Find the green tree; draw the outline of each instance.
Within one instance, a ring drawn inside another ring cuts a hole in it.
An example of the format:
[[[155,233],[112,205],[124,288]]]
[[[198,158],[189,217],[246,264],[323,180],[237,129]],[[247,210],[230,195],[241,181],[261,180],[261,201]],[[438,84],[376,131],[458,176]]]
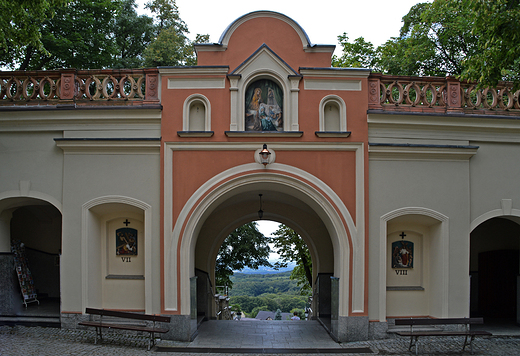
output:
[[[25,48],[23,60],[20,69],[41,69],[74,68],[80,69],[103,68],[112,66],[117,49],[114,37],[115,17],[120,5],[119,1],[103,0],[72,0],[67,6],[58,8],[54,17],[42,24],[41,31],[42,35],[41,40],[46,52],[29,45]]]
[[[273,233],[272,242],[276,251],[280,257],[280,262],[274,265],[277,267],[286,267],[289,262],[296,262],[296,266],[291,274],[291,278],[297,280],[302,292],[300,293],[305,294],[311,292],[312,280],[312,261],[308,247],[302,238],[292,229],[286,225],[280,224],[277,230]]]
[[[251,222],[241,226],[234,231],[225,239],[218,252],[215,269],[216,285],[222,286],[226,285],[231,288],[233,284],[229,277],[233,274],[235,270],[241,270],[246,267],[253,269],[257,269],[261,266],[271,266],[268,260],[270,253],[269,240],[258,230],[256,222]]]
[[[171,66],[196,65],[196,56],[193,48],[193,44],[187,36],[189,32],[187,26],[181,18],[175,0],[152,0],[146,4],[146,8],[150,9],[155,15],[156,21],[156,37],[144,51],[145,65],[150,67],[163,66]],[[198,34],[194,43],[205,43],[209,41],[209,35],[202,35]]]
[[[464,59],[465,68],[462,74],[463,79],[475,80],[485,86],[495,86],[500,81],[505,80],[514,82],[515,89],[520,88],[520,0],[469,0],[469,6],[473,13],[473,19],[472,33],[478,40],[477,49],[473,55]]]
[[[342,49],[342,55],[338,57],[334,55],[332,61],[332,66],[335,67],[364,68],[373,68],[376,64],[376,54],[375,49],[372,43],[368,42],[367,43],[363,37],[356,38],[353,43],[350,43],[347,34],[343,33],[342,35],[338,36],[338,40]]]
[[[56,10],[66,5],[70,0],[0,0],[0,65],[14,68],[27,47],[33,48],[46,54],[45,48],[41,40],[42,23],[53,17]]]
[[[122,4],[118,10],[115,20],[114,36],[115,38],[117,51],[111,68],[136,68],[143,67],[144,63],[144,52],[147,46],[149,45],[153,38],[155,30],[152,17],[144,15],[138,15],[136,11],[137,6],[134,0],[122,0]]]
[[[403,24],[399,36],[390,38],[387,42],[373,50],[372,44],[361,37],[350,43],[346,34],[337,37],[344,52],[341,56],[333,58],[333,65],[344,67],[368,67],[385,74],[400,75],[440,76],[451,75],[478,82],[480,86],[494,86],[501,80],[513,81],[516,88],[520,87],[520,48],[518,44],[520,39],[520,0],[436,0],[430,3],[420,3],[413,6],[403,18]]]

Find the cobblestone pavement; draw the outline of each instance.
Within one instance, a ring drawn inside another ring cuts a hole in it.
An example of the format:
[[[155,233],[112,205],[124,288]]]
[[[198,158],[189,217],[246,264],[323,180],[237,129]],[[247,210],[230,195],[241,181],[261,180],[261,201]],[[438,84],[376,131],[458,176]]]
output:
[[[8,326],[0,326],[0,355],[18,356],[77,355],[150,355],[150,352],[146,350],[147,340],[145,336],[125,334],[120,332],[104,334],[103,344],[94,345],[95,331],[87,330],[76,330],[38,327]],[[475,355],[490,355],[507,356],[520,355],[520,338],[510,337],[492,337],[488,338],[476,338],[473,346]],[[407,350],[409,340],[405,338],[395,338],[397,339],[376,340],[341,344],[346,354],[354,356],[368,355],[362,354],[349,353],[349,348],[370,348],[375,355],[414,355]],[[424,338],[421,342],[419,350],[419,355],[470,355],[469,351],[462,352],[461,347],[463,339],[459,337],[449,338],[438,338]],[[186,343],[177,343],[169,341],[160,341],[159,345],[167,347],[180,346],[186,346]],[[205,356],[209,354],[176,352],[172,355],[179,356],[187,355],[194,356]],[[236,352],[225,356],[240,355],[239,348]],[[256,354],[247,354],[251,356]]]

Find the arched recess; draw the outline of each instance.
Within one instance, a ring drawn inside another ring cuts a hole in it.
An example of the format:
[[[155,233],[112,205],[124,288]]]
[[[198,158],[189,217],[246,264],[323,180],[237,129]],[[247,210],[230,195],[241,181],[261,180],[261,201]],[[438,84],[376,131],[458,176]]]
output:
[[[291,108],[291,100],[290,81],[286,78],[283,77],[285,73],[280,73],[280,69],[269,69],[263,68],[255,70],[238,82],[238,92],[240,96],[240,112],[244,114],[240,116],[245,118],[239,122],[239,130],[242,131],[246,130],[245,115],[247,110],[246,103],[246,93],[250,86],[256,82],[263,79],[270,80],[280,87],[283,96],[283,101],[281,105],[284,109],[283,113],[284,117],[283,127],[283,131],[290,131],[292,126],[290,118]],[[269,54],[269,51],[265,52]]]
[[[512,200],[502,200],[502,209],[498,209],[485,213],[473,221],[471,225],[470,246],[470,274],[471,278],[470,301],[470,315],[501,322],[514,324],[520,322],[520,294],[518,290],[520,282],[520,209],[512,209]]]
[[[45,194],[29,190],[30,184],[29,182],[26,190],[22,189],[25,184],[21,184],[22,190],[0,193],[0,261],[0,285],[2,285],[3,292],[1,297],[0,315],[16,315],[22,306],[19,286],[12,269],[11,241],[20,240],[25,246],[25,252],[35,288],[39,298],[48,312],[59,314],[61,293],[60,280],[60,258],[62,246],[62,223],[61,204],[55,199]]]
[[[346,104],[342,98],[336,95],[326,95],[320,102],[319,112],[320,114],[319,119],[319,123],[320,131],[327,132],[335,131],[336,132],[346,132],[347,130]]]
[[[152,208],[149,204],[133,198],[121,196],[104,196],[87,201],[82,207],[81,256],[82,266],[82,311],[87,307],[94,307],[114,309],[127,309],[152,313],[152,219]],[[121,256],[115,256],[115,247],[116,241],[114,237],[117,228],[122,228],[135,226],[138,231],[139,250],[144,250],[144,256]],[[144,267],[140,269],[133,268],[127,272],[121,272],[121,267],[112,268],[114,260],[121,259],[120,263],[129,263],[121,258],[133,258]],[[128,301],[128,305],[120,304],[116,308],[114,299],[117,295],[130,290],[131,297]],[[115,292],[119,287],[119,292]]]
[[[250,84],[261,79],[267,79],[272,81],[277,84],[283,93],[283,103],[278,103],[283,109],[283,131],[299,131],[298,105],[299,83],[302,77],[265,44],[259,48],[243,63],[230,74],[228,76],[230,83],[230,110],[230,131],[245,131],[245,118],[246,110],[245,97],[246,91]]]
[[[183,131],[211,131],[211,106],[209,100],[204,95],[200,94],[192,94],[185,100],[183,110]]]
[[[254,196],[254,207],[244,211],[239,217],[225,221],[220,237],[213,240],[213,246],[209,246],[208,256],[213,255],[227,232],[244,222],[255,220],[258,207],[258,191],[269,192],[280,197],[281,201],[293,200],[308,207],[308,212],[318,217],[328,234],[333,251],[333,275],[340,279],[339,316],[348,316],[364,310],[364,235],[361,228],[357,228],[349,212],[335,193],[324,183],[306,172],[290,166],[275,163],[270,166],[269,171],[259,170],[257,164],[246,164],[221,173],[207,182],[194,194],[181,211],[169,239],[165,241],[165,269],[164,306],[165,311],[176,312],[184,315],[189,314],[189,280],[194,274],[196,263],[196,253],[197,241],[208,218],[218,222],[218,214],[224,214],[229,203],[246,195]],[[280,212],[270,216],[265,208],[264,218],[285,222],[283,216],[291,224],[287,215]],[[319,255],[314,259],[320,264],[325,263]],[[313,232],[302,228],[311,236]],[[315,242],[311,241],[309,246],[316,246]],[[301,222],[295,221],[294,226]]]
[[[385,321],[389,317],[424,315],[435,317],[446,317],[448,312],[449,252],[449,217],[428,208],[416,207],[407,207],[394,210],[380,217],[379,274],[379,321]],[[421,261],[422,274],[419,285],[405,286],[389,286],[387,278],[391,264],[391,252],[389,245],[398,233],[410,234],[413,239],[421,245],[421,256],[417,256]],[[398,298],[407,307],[402,310],[395,306]],[[421,303],[421,300],[428,300],[428,304]],[[395,298],[389,295],[389,292],[395,294]],[[398,315],[390,315],[389,312],[393,313]]]

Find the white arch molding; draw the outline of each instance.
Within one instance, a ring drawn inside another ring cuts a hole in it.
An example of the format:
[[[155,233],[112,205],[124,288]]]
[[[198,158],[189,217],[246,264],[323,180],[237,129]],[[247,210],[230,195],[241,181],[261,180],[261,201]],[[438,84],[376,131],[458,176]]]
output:
[[[343,132],[347,131],[347,124],[346,105],[343,99],[336,95],[331,94],[324,97],[321,99],[319,107],[319,123],[320,131],[326,131],[325,108],[327,104],[333,103],[337,105],[339,110],[339,131]]]
[[[278,172],[279,177],[286,177],[285,186],[290,186],[290,177],[302,191],[300,195],[320,209],[315,210],[322,219],[330,233],[334,250],[343,245],[352,243],[352,250],[347,253],[338,253],[334,260],[336,276],[344,279],[340,293],[343,298],[340,307],[340,316],[348,316],[349,309],[353,315],[365,313],[365,180],[365,156],[363,143],[347,143],[341,144],[333,143],[335,150],[355,152],[355,198],[356,219],[355,223],[344,205],[331,188],[311,174],[291,166],[274,163],[265,168],[259,163],[246,164],[229,169],[211,178],[196,191],[186,203],[175,222],[170,218],[163,218],[164,236],[162,250],[164,263],[163,268],[162,310],[167,313],[188,315],[190,310],[188,304],[180,302],[189,298],[188,286],[190,274],[189,265],[195,245],[191,240],[199,227],[195,213],[196,207],[199,220],[205,211],[200,209],[203,205],[207,209],[218,195],[222,196],[224,187],[221,183],[240,175],[255,172]],[[205,151],[224,150],[245,150],[254,152],[260,144],[250,143],[239,143],[217,144],[207,143],[191,144],[173,143],[165,143],[164,186],[164,217],[173,217],[173,152],[180,150],[201,150]],[[271,143],[269,147],[277,150],[322,151],[329,151],[332,144],[322,143],[316,144],[284,143]],[[181,256],[185,265],[176,259],[178,245],[181,238],[181,231],[183,245],[189,240],[188,247],[184,245]],[[184,266],[182,275],[177,269],[180,265]],[[350,243],[347,238],[346,228],[349,232],[351,237]],[[176,285],[179,272],[179,286]],[[344,278],[350,275],[352,279]],[[188,231],[192,233],[190,237]]]
[[[387,230],[388,222],[398,217],[408,215],[418,215],[430,217],[441,223],[441,252],[438,257],[443,260],[439,263],[442,267],[441,276],[442,274],[442,282],[440,288],[441,302],[442,308],[441,313],[441,317],[446,317],[448,313],[448,297],[449,275],[449,218],[446,216],[434,210],[422,207],[404,207],[392,211],[380,217],[379,266],[379,321],[383,322],[386,321],[386,287],[387,283],[386,279],[387,259]]]
[[[190,109],[192,104],[198,102],[202,104],[205,108],[204,119],[204,131],[211,131],[211,106],[210,102],[207,97],[201,94],[196,93],[191,95],[184,101],[183,110],[183,131],[193,131],[193,128],[191,127],[190,114]]]
[[[363,224],[359,225],[355,224],[350,214],[341,200],[330,187],[312,175],[297,168],[281,164],[269,164],[269,170],[259,170],[259,164],[253,163],[239,166],[223,172],[202,185],[188,201],[180,213],[174,227],[165,218],[165,231],[172,231],[171,235],[164,241],[164,307],[166,312],[176,312],[182,314],[189,314],[189,287],[188,289],[190,275],[194,268],[196,237],[205,218],[219,203],[218,199],[230,194],[236,189],[267,182],[275,187],[283,187],[310,205],[320,217],[329,231],[334,251],[334,266],[335,276],[340,278],[340,316],[347,316],[351,313],[364,312],[365,267],[364,246],[364,231]],[[171,216],[171,204],[166,191],[172,188],[165,187],[165,216]],[[364,220],[363,213],[357,213],[358,222]],[[172,166],[164,170],[166,175]],[[349,241],[348,232],[351,237]],[[180,260],[176,260],[178,255]]]
[[[497,209],[489,211],[481,215],[471,222],[470,227],[470,232],[473,232],[478,226],[484,222],[493,218],[500,217],[505,217],[512,216],[520,218],[520,209],[515,209],[512,207],[513,203],[512,199],[501,199],[501,209]]]
[[[89,306],[89,297],[88,293],[89,289],[89,246],[88,242],[89,238],[89,214],[91,209],[97,206],[105,204],[116,203],[132,206],[141,209],[144,215],[144,232],[145,254],[145,313],[152,313],[152,206],[144,202],[134,198],[123,196],[111,195],[95,198],[83,204],[82,209],[81,243],[82,293],[82,310]]]
[[[49,195],[44,193],[28,189],[27,191],[21,190],[5,191],[7,192],[0,193],[0,202],[2,202],[7,199],[12,198],[33,199],[37,200],[44,201],[52,205],[62,214],[62,205],[60,201]],[[6,208],[10,208],[10,206],[4,207],[2,203],[0,203],[0,210],[2,210]]]

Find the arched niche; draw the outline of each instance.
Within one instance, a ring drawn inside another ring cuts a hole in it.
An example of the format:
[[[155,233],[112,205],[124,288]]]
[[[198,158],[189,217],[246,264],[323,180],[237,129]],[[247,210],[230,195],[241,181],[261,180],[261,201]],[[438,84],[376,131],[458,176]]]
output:
[[[320,100],[320,106],[319,110],[320,114],[319,119],[320,120],[319,125],[321,132],[346,132],[347,128],[346,105],[344,101],[341,97],[334,95],[329,95]]]
[[[183,130],[186,132],[196,132],[211,131],[211,108],[209,100],[203,94],[193,94],[186,99],[184,103],[183,114]]]

